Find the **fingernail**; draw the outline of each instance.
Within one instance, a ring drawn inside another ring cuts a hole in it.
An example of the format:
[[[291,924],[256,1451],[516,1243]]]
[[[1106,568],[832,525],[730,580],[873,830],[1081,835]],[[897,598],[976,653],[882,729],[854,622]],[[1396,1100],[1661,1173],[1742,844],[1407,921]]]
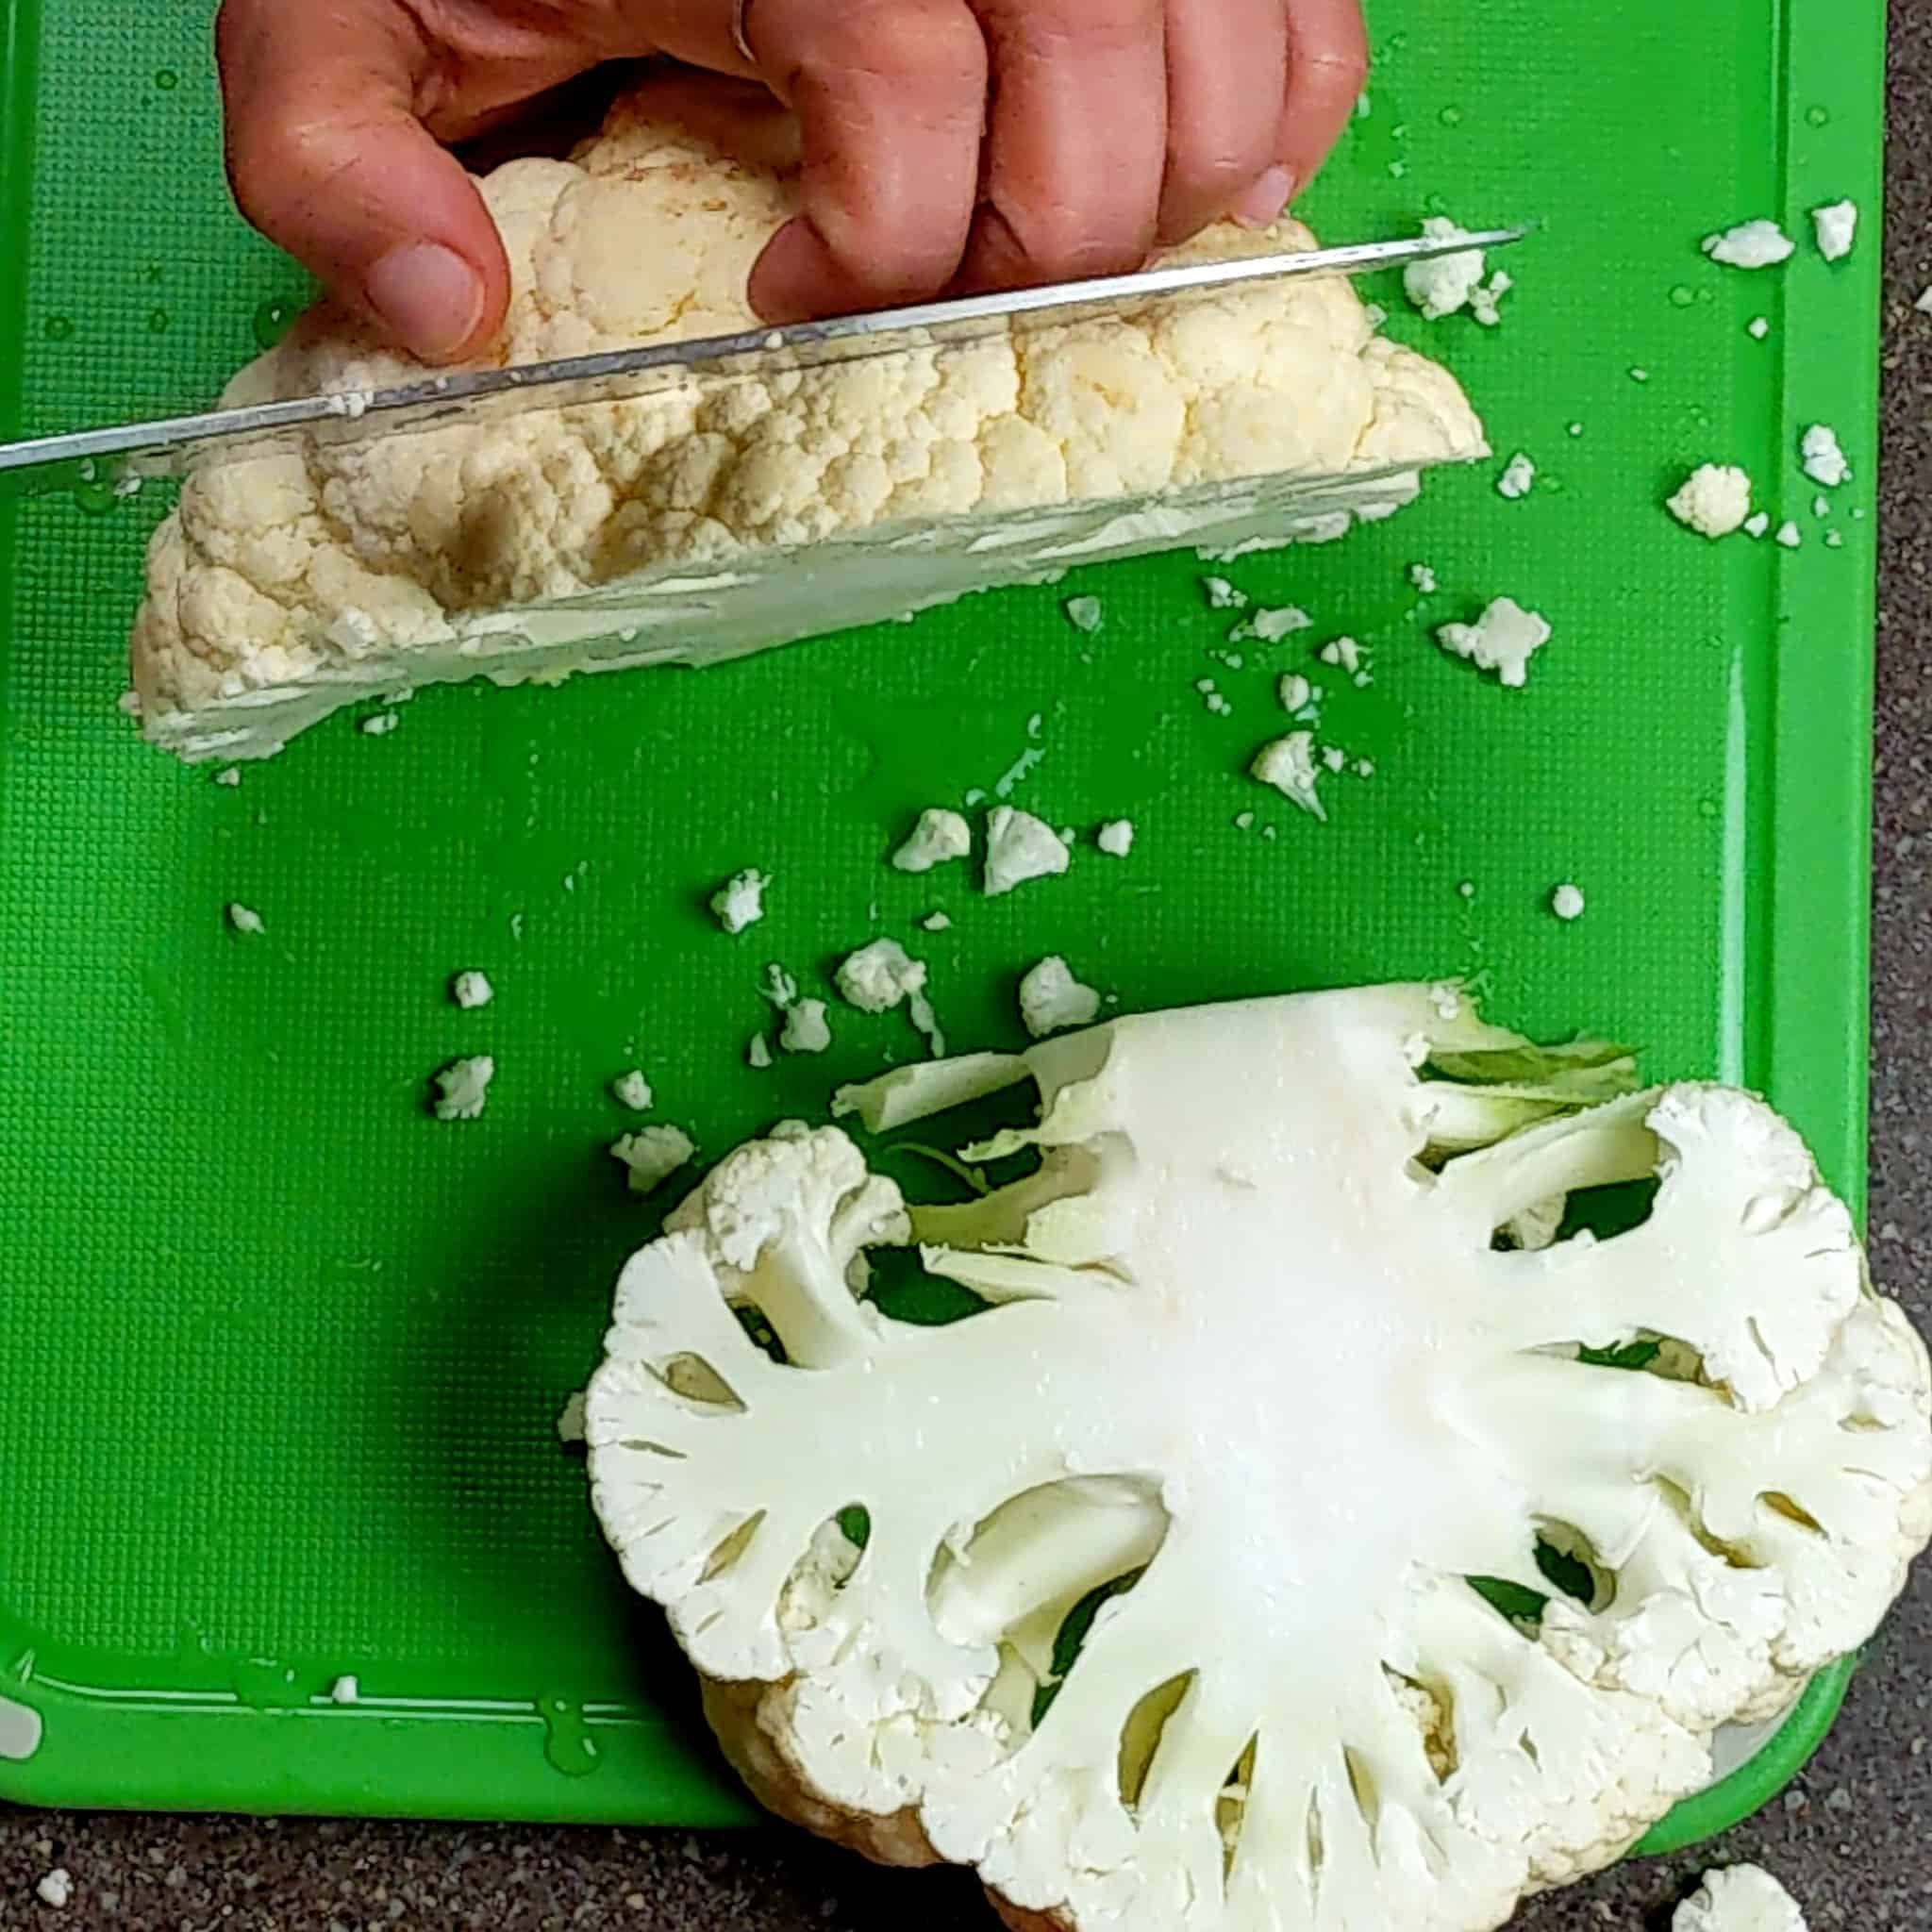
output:
[[[802,218],[792,218],[771,238],[755,264],[749,280],[748,298],[761,320],[770,324],[790,324],[825,313],[837,278],[836,263],[815,229]]]
[[[367,275],[364,292],[371,307],[394,336],[419,358],[437,361],[452,355],[471,338],[480,319],[485,297],[482,278],[464,258],[441,244],[419,242],[396,247],[377,259]]]
[[[1237,198],[1230,210],[1233,219],[1243,226],[1259,229],[1272,226],[1287,207],[1294,190],[1293,175],[1285,167],[1277,164],[1265,171]]]

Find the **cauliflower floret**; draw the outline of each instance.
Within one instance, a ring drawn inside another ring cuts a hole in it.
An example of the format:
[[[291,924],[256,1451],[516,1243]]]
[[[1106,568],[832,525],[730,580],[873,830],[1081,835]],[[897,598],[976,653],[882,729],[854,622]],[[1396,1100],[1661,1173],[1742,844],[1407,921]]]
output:
[[[1806,429],[1801,440],[1801,467],[1807,477],[1826,488],[1836,488],[1849,480],[1851,474],[1849,463],[1835,430],[1827,425],[1813,425]]]
[[[694,1157],[695,1147],[689,1135],[675,1125],[658,1124],[621,1137],[609,1146],[610,1155],[625,1167],[627,1185],[633,1192],[646,1195]]]
[[[1136,833],[1135,822],[1127,819],[1119,819],[1102,823],[1095,835],[1097,847],[1108,856],[1124,858],[1131,852]]]
[[[1453,623],[1437,627],[1434,639],[1446,653],[1474,661],[1480,669],[1494,671],[1503,685],[1516,689],[1525,685],[1530,658],[1552,636],[1551,625],[1539,614],[1525,609],[1509,597],[1492,600],[1474,625]]]
[[[454,975],[450,983],[450,997],[460,1009],[475,1009],[488,1005],[493,998],[494,988],[484,973],[475,970],[466,970]]]
[[[1041,1120],[961,1151],[967,1163],[1033,1155],[1035,1169],[979,1199],[910,1210],[841,1132],[791,1125],[730,1156],[625,1268],[586,1417],[594,1507],[633,1586],[656,1600],[704,1678],[711,1721],[754,1790],[787,1815],[894,1862],[971,1864],[1014,1921],[1074,1932],[1259,1932],[1281,1925],[1487,1932],[1524,1894],[1611,1862],[1680,1796],[1708,1782],[1718,1727],[1781,1707],[1819,1666],[1865,1641],[1932,1529],[1932,1369],[1902,1311],[1871,1290],[1851,1222],[1791,1130],[1751,1095],[1696,1085],[1629,1094],[1629,1056],[1597,1041],[1546,1049],[1482,1023],[1454,985],[1370,988],[1130,1018],[1001,1055],[895,1072],[837,1103],[887,1126],[1032,1078]],[[871,1295],[867,1248],[916,1241],[925,1272],[977,1296],[977,1309],[939,1327],[899,1318]],[[1650,1178],[1649,1219],[1599,1240],[1558,1238],[1564,1194]],[[1498,1247],[1497,1230],[1534,1222],[1541,1246]],[[1552,1591],[1549,1559],[1584,1578]]]
[[[1002,894],[1032,879],[1066,873],[1072,860],[1067,845],[1051,827],[1032,813],[1002,805],[990,813],[982,890],[990,896]]]
[[[911,958],[898,941],[882,938],[853,953],[839,967],[834,978],[841,998],[864,1013],[881,1014],[897,1007],[909,996],[919,994],[926,985],[927,970],[924,962]]]
[[[1188,542],[1278,543],[1408,499],[1421,465],[1483,455],[1481,427],[1453,378],[1422,357],[1378,339],[1345,277],[1271,282],[1102,321],[724,383],[683,385],[627,401],[468,423],[418,435],[330,442],[198,472],[155,536],[131,647],[143,731],[192,757],[260,757],[337,705],[484,672],[500,681],[656,661],[702,662],[1041,575],[1076,544],[1084,561]],[[493,357],[511,364],[759,327],[744,295],[752,263],[797,207],[797,180],[772,112],[693,115],[691,81],[659,75],[616,103],[600,133],[568,159],[514,159],[480,183],[510,263],[511,306]],[[428,373],[391,353],[362,321],[325,306],[227,387],[231,406],[320,392],[356,399]],[[1256,238],[1224,223],[1176,255],[1203,260],[1251,251]],[[795,594],[799,547],[813,545],[811,595]],[[1310,247],[1307,230],[1284,219],[1271,245]]]
[[[1721,264],[1752,271],[1781,263],[1791,256],[1795,245],[1774,221],[1759,218],[1707,237],[1702,244],[1703,252]]]
[[[486,1055],[458,1058],[433,1075],[438,1093],[432,1105],[435,1117],[441,1121],[473,1121],[481,1117],[486,1108],[488,1091],[496,1070],[493,1058]]]
[[[1483,250],[1474,249],[1410,263],[1404,270],[1405,293],[1426,320],[1436,321],[1467,308],[1483,280],[1486,263]],[[1422,233],[1434,242],[1462,239],[1468,231],[1446,217],[1431,216],[1424,221]]]
[[[633,1111],[641,1113],[648,1111],[653,1105],[654,1093],[650,1084],[641,1070],[633,1068],[619,1075],[611,1084],[612,1096],[622,1105]]]
[[[796,1054],[816,1054],[824,1051],[832,1043],[825,1001],[813,998],[793,1001],[786,1007],[778,1041],[781,1051]]]
[[[1697,1891],[1678,1906],[1672,1920],[1672,1932],[1807,1932],[1806,1921],[1794,1899],[1773,1874],[1755,1865],[1743,1864],[1707,1872]]]
[[[893,868],[910,874],[922,874],[970,853],[972,841],[969,824],[959,812],[942,808],[930,808],[923,810],[913,830],[891,856]]]
[[[1318,792],[1320,771],[1316,763],[1313,732],[1302,729],[1271,741],[1258,751],[1250,764],[1250,774],[1261,783],[1271,786],[1319,821],[1325,821],[1326,813]]]
[[[1751,509],[1752,479],[1742,468],[1705,463],[1693,471],[1665,507],[1685,526],[1713,541],[1736,531],[1745,524]]]
[[[710,909],[726,934],[735,936],[764,917],[763,893],[771,882],[768,875],[755,869],[747,869],[735,874],[715,891],[709,901]]]
[[[1022,1019],[1028,1034],[1036,1040],[1056,1032],[1090,1025],[1099,1013],[1100,993],[1076,979],[1063,958],[1050,955],[1035,964],[1022,978],[1017,994]]]

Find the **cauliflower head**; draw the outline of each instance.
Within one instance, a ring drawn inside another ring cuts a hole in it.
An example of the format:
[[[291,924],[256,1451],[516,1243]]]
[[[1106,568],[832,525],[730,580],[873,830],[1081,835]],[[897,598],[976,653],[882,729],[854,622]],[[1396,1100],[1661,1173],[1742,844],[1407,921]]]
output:
[[[1749,1094],[1694,1084],[1633,1093],[1629,1056],[1597,1041],[1544,1050],[1480,1021],[1454,987],[1378,987],[1156,1013],[845,1091],[837,1108],[892,1124],[1030,1079],[1040,1119],[962,1151],[969,1162],[1033,1164],[979,1199],[910,1208],[840,1129],[793,1127],[728,1157],[625,1269],[586,1414],[595,1508],[632,1584],[666,1607],[731,1758],[768,1805],[882,1859],[972,1865],[1016,1924],[1161,1932],[1473,1932],[1500,1924],[1521,1895],[1609,1863],[1712,1772],[1712,1732],[1783,1708],[1812,1672],[1871,1634],[1932,1530],[1932,1405],[1925,1351],[1897,1306],[1872,1291],[1851,1221],[1789,1125]],[[877,1261],[906,1242],[957,1302],[939,1324],[896,1305]],[[1607,1201],[1624,1203],[1624,1231],[1591,1235],[1577,1223]]]
[[[975,588],[1049,575],[1074,561],[1184,542],[1282,541],[1352,506],[1386,509],[1413,494],[1418,466],[1483,454],[1481,427],[1453,378],[1426,358],[1377,338],[1347,281],[1290,282],[1084,325],[810,370],[687,384],[631,401],[524,415],[405,437],[317,442],[303,452],[204,468],[154,536],[131,649],[145,733],[190,757],[258,755],[356,695],[485,673],[502,681],[667,659],[699,661],[941,602]],[[496,358],[506,365],[759,326],[742,293],[753,261],[796,204],[788,158],[752,117],[696,129],[679,85],[658,80],[625,97],[574,158],[513,160],[480,184],[506,243],[514,291]],[[341,311],[322,307],[227,386],[229,405],[324,392],[349,395],[425,375]],[[1226,226],[1193,246],[1210,257],[1257,245]],[[796,550],[819,545],[811,596],[799,596]],[[1307,230],[1284,222],[1274,245],[1310,247]]]

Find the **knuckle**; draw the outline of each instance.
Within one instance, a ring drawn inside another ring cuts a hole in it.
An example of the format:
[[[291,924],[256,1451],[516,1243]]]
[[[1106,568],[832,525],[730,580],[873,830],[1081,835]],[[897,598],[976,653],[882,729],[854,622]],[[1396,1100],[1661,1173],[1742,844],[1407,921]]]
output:
[[[952,0],[848,0],[842,5],[824,5],[821,0],[805,0],[783,9],[784,39],[790,43],[790,63],[799,75],[833,90],[870,81],[900,82],[909,77],[969,82],[975,90],[984,83],[985,42],[971,13]]]

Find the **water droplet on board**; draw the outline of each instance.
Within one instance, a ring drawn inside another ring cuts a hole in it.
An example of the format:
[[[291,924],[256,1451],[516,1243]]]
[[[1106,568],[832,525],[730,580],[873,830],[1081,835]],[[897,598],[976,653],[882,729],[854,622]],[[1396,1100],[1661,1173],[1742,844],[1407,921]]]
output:
[[[1670,291],[1669,298],[1674,307],[1686,308],[1692,305],[1695,300],[1695,293],[1690,287],[1679,284]]]
[[[48,341],[62,341],[72,339],[75,332],[75,325],[71,319],[61,315],[48,316],[43,325],[43,332]]]
[[[287,331],[294,316],[294,304],[279,298],[265,301],[258,307],[253,319],[253,332],[262,349],[273,348]]]
[[[1464,118],[1463,110],[1454,105],[1443,107],[1439,113],[1439,119],[1443,125],[1450,126],[1459,125]]]
[[[1814,104],[1807,109],[1806,116],[1807,121],[1812,127],[1822,127],[1827,125],[1831,118],[1828,109],[1822,105]]]
[[[170,325],[171,318],[169,312],[163,308],[158,308],[150,311],[147,320],[148,332],[158,334],[165,332]]]
[[[537,1699],[537,1708],[545,1724],[545,1757],[552,1767],[565,1775],[580,1777],[591,1774],[598,1768],[602,1756],[579,1707],[568,1699],[550,1697]]]
[[[163,68],[157,71],[154,76],[154,84],[159,91],[172,92],[179,85],[179,75],[175,70]]]

